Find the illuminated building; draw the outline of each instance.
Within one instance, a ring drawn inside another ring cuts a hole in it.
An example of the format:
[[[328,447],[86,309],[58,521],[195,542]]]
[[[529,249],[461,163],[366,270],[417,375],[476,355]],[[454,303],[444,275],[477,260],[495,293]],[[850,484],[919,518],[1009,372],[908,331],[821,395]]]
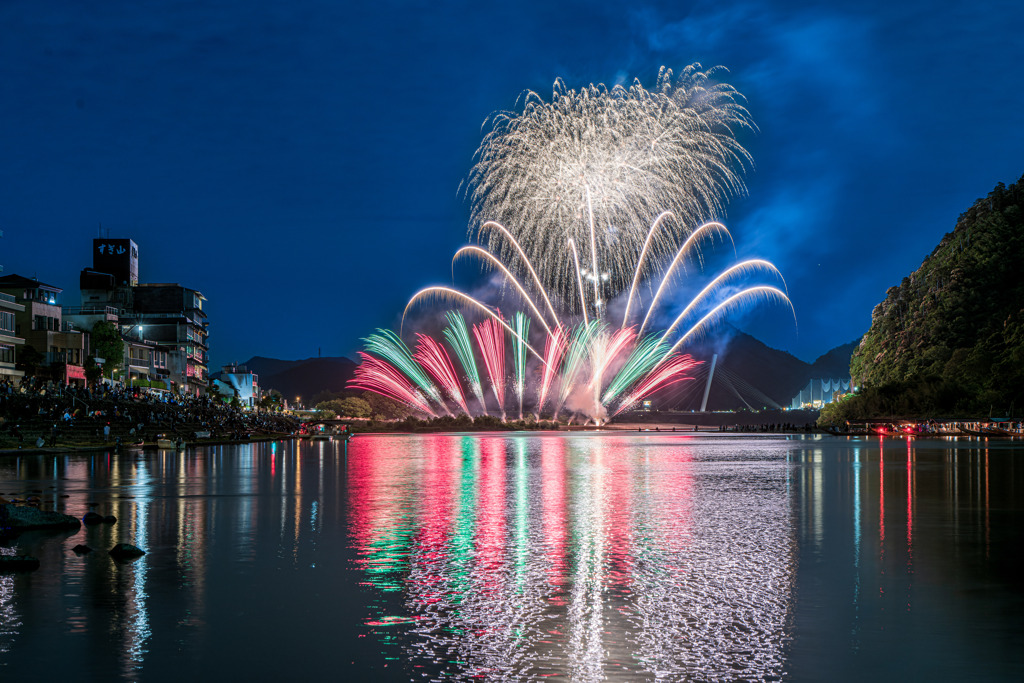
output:
[[[13,295],[0,292],[0,378],[13,379],[22,377],[24,373],[15,368],[17,346],[24,344],[25,340],[17,336],[16,329],[16,317],[18,313],[24,312],[25,306],[18,303]]]
[[[257,375],[249,370],[244,366],[236,365],[223,366],[222,372],[210,382],[211,393],[215,388],[224,397],[229,399],[236,396],[243,407],[251,408],[256,406],[260,400],[261,394]]]
[[[98,238],[93,240],[93,267],[84,269],[80,275],[81,308],[76,311],[79,315],[100,314],[114,316],[121,329],[127,346],[125,362],[127,376],[162,380],[172,392],[193,394],[204,393],[208,387],[208,365],[207,318],[203,308],[206,300],[200,291],[174,283],[142,283],[138,281],[139,246],[131,239]]]
[[[22,337],[26,346],[30,346],[43,355],[42,367],[46,369],[43,374],[54,380],[84,384],[85,378],[83,363],[88,353],[88,336],[63,320],[60,300],[62,292],[61,288],[17,275],[0,276],[0,291],[14,299],[6,302],[5,312],[14,314],[14,334],[5,336]],[[0,363],[10,353],[7,363],[14,364],[13,347],[17,342],[13,342],[0,358]]]
[[[841,395],[849,392],[854,388],[850,378],[840,379],[811,379],[808,383],[792,400],[790,406],[790,410],[807,409],[819,409],[824,405],[831,402]]]

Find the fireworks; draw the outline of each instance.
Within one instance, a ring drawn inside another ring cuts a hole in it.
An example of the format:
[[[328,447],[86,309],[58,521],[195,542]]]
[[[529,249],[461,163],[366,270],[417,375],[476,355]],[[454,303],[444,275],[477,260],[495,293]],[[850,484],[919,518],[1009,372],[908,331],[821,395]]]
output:
[[[374,334],[365,339],[367,349],[376,353],[399,369],[414,382],[425,395],[443,407],[447,413],[447,408],[437,388],[427,376],[422,367],[414,360],[411,352],[398,335],[389,330],[378,329],[378,334]]]
[[[515,374],[514,383],[514,390],[518,400],[519,414],[519,419],[523,419],[523,401],[525,390],[526,364],[526,344],[525,340],[528,336],[529,326],[529,319],[521,312],[517,312],[514,316],[514,325],[517,335],[513,342],[513,354]]]
[[[477,369],[467,327],[463,315],[455,310],[447,314],[450,325],[444,332],[444,336],[455,351],[465,372],[471,391],[480,404],[481,411],[486,412],[485,404],[479,375]]]
[[[501,326],[492,318],[473,326],[473,333],[480,349],[489,380],[503,420],[505,419],[505,336]]]
[[[401,371],[385,361],[376,358],[364,352],[357,352],[361,359],[361,364],[356,368],[354,378],[348,384],[353,387],[369,390],[395,400],[431,417],[437,416],[425,399],[422,393],[415,388]]]
[[[417,334],[419,341],[414,359],[431,374],[436,381],[445,389],[448,397],[457,403],[464,413],[469,414],[469,409],[458,378],[450,359],[443,346],[429,336]]]
[[[544,409],[551,386],[566,348],[566,335],[563,327],[559,326],[546,338],[541,388],[538,399],[536,415],[538,419],[542,410]]]
[[[646,89],[637,81],[628,87],[594,84],[575,90],[556,80],[550,102],[531,92],[524,95],[522,110],[492,115],[468,180],[474,230],[497,253],[510,262],[517,250],[495,227],[498,223],[513,232],[530,262],[544,264],[543,283],[568,309],[599,314],[603,290],[620,291],[634,274],[651,217],[669,210],[679,225],[698,225],[712,215],[722,215],[727,198],[745,192],[742,174],[751,157],[734,136],[735,131],[754,128],[741,95],[728,85],[711,83],[714,72],[691,64],[673,81],[671,70],[661,70],[655,90]],[[656,257],[675,251],[671,233],[656,233],[649,246]],[[570,239],[578,252],[579,268],[570,257]],[[578,273],[585,279],[586,288],[579,286]]]
[[[476,396],[481,413],[487,412],[473,341],[502,420],[506,413],[506,334],[511,341],[511,388],[522,420],[524,405],[532,404],[535,417],[579,412],[598,423],[627,409],[667,386],[686,379],[696,361],[677,352],[685,344],[705,334],[727,314],[758,301],[779,302],[792,310],[780,272],[770,262],[752,258],[725,269],[699,292],[664,331],[648,332],[671,307],[666,300],[679,280],[705,268],[701,247],[733,241],[724,223],[709,218],[722,214],[726,200],[745,191],[742,176],[751,159],[733,133],[754,127],[739,95],[731,86],[711,81],[715,71],[691,64],[674,80],[672,70],[661,69],[655,88],[592,85],[573,91],[557,80],[550,102],[527,92],[521,110],[493,115],[468,179],[474,230],[481,243],[458,249],[452,260],[474,259],[493,271],[518,310],[508,320],[488,301],[447,286],[426,287],[412,296],[405,311],[432,300],[452,304],[483,318],[470,329],[460,311],[449,311],[443,336],[461,364],[461,377],[442,343],[419,332],[415,356],[394,332],[380,331],[366,339],[368,353],[352,385],[382,393],[431,416],[456,409],[473,416],[467,397]],[[745,284],[763,276],[771,283]]]

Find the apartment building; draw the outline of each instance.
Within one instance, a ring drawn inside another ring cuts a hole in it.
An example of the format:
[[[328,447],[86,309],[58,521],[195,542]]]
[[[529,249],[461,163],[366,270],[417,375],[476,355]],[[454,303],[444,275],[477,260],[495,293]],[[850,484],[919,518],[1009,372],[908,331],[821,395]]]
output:
[[[163,381],[174,393],[198,394],[206,392],[209,386],[207,328],[207,318],[203,309],[205,298],[199,291],[176,283],[139,283],[139,247],[132,239],[97,238],[93,240],[93,266],[83,270],[80,277],[81,305],[76,314],[115,316],[126,345],[125,380],[150,378]],[[149,359],[148,373],[144,362]]]
[[[23,338],[17,335],[16,316],[24,312],[25,306],[18,303],[13,295],[5,293],[0,293],[0,379],[15,380],[20,380],[24,373],[16,368],[18,347],[25,343]]]
[[[54,380],[85,385],[84,363],[89,351],[89,335],[62,320],[61,288],[15,274],[0,277],[0,292],[9,296],[22,310],[10,310],[14,315],[14,336],[23,338],[25,348],[30,347],[42,355],[39,375]]]

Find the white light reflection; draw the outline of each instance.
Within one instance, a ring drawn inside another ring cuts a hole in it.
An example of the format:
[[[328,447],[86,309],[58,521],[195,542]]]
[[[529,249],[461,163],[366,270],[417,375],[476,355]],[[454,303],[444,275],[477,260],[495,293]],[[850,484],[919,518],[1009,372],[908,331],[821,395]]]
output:
[[[576,469],[580,476],[575,487],[576,499],[574,507],[576,548],[577,553],[575,570],[572,574],[572,586],[568,612],[569,628],[569,675],[572,680],[596,681],[602,679],[605,655],[602,639],[603,623],[604,545],[604,476],[602,444],[595,443],[590,463]]]
[[[403,591],[407,617],[376,615],[367,624],[395,643],[396,623],[405,624],[402,658],[436,678],[514,680],[552,676],[577,681],[653,679],[769,679],[785,677],[783,647],[788,632],[796,558],[784,443],[776,458],[764,459],[764,443],[757,455],[732,452],[729,445],[701,448],[699,458],[677,442],[663,445],[649,459],[643,450],[620,445],[611,437],[485,437],[469,438],[465,449],[452,437],[433,437],[422,453],[384,449],[352,459],[353,535],[367,579],[383,591]],[[386,566],[379,550],[385,538],[409,539]],[[402,502],[416,498],[415,513]]]
[[[10,651],[22,625],[21,621],[14,604],[14,574],[0,574],[0,653],[6,653]],[[16,548],[0,547],[0,554],[13,556],[17,554]]]
[[[148,556],[142,556],[126,566],[133,574],[131,597],[132,607],[127,633],[129,640],[127,654],[135,671],[141,671],[148,649],[148,642],[152,634],[147,604],[148,597],[146,587],[148,572]],[[131,523],[131,536],[133,544],[145,550],[149,545],[149,535],[148,531],[150,494],[150,475],[146,461],[140,458],[137,462],[134,480],[136,485],[135,489],[139,494],[132,502],[133,513]]]

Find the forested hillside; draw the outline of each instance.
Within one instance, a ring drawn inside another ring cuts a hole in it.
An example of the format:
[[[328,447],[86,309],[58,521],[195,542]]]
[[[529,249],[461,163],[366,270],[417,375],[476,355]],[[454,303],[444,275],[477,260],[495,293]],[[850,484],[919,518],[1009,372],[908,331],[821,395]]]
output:
[[[1009,188],[1001,184],[961,215],[953,231],[947,234],[917,270],[888,290],[885,300],[874,308],[871,327],[851,359],[851,376],[864,387],[858,400],[843,408],[846,418],[900,414],[904,416],[983,415],[990,410],[1004,414],[1013,407],[1024,408],[1024,198],[1024,176]]]

